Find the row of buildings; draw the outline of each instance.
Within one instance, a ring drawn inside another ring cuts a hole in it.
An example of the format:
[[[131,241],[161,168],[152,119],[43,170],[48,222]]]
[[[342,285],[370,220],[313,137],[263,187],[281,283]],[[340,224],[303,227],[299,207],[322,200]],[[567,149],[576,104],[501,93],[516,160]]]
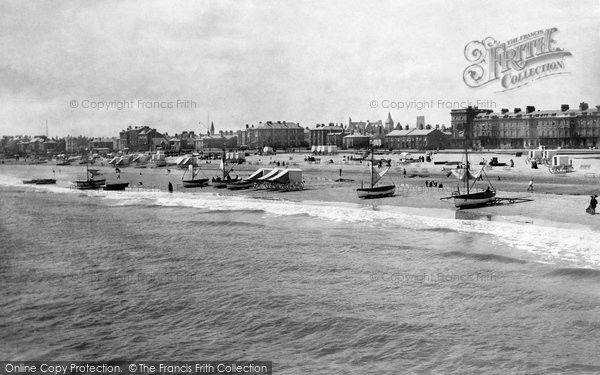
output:
[[[600,104],[591,109],[587,103],[582,102],[577,109],[570,109],[569,105],[563,104],[560,109],[552,110],[538,110],[533,106],[526,106],[525,112],[516,107],[512,112],[505,108],[498,112],[487,109],[471,108],[451,110],[451,122],[452,128],[451,143],[452,147],[491,148],[534,148],[540,145],[553,148],[557,147],[566,148],[587,148],[600,146]]]
[[[418,116],[415,126],[395,124],[389,112],[386,121],[353,121],[350,117],[347,124],[339,123],[318,124],[311,128],[304,128],[295,122],[277,121],[260,122],[256,125],[246,124],[244,130],[215,132],[213,123],[206,134],[197,134],[193,131],[187,131],[171,136],[148,126],[130,126],[120,132],[119,137],[90,139],[82,136],[50,139],[46,136],[29,136],[3,137],[0,146],[0,154],[38,154],[77,153],[85,150],[98,153],[155,151],[159,149],[173,152],[198,151],[210,149],[259,149],[266,146],[282,149],[296,149],[317,146],[334,145],[341,149],[361,149],[372,147],[391,149],[408,149],[481,148],[533,148],[540,146],[570,148],[600,147],[600,105],[590,109],[587,103],[580,103],[579,109],[571,109],[565,104],[558,110],[539,110],[529,105],[524,111],[517,107],[512,111],[503,108],[499,113],[489,109],[469,108],[451,110],[451,127],[426,125],[424,116]]]

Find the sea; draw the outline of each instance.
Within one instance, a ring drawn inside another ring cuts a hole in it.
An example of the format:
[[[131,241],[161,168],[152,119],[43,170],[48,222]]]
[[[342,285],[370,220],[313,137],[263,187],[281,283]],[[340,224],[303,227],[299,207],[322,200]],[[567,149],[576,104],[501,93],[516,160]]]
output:
[[[399,207],[387,200],[344,203],[313,200],[287,200],[284,193],[269,199],[226,195],[210,189],[191,193],[142,190],[119,192],[77,191],[62,184],[41,186],[22,185],[20,175],[7,167],[0,173],[0,358],[7,360],[131,360],[252,360],[273,361],[273,374],[516,373],[600,373],[600,228],[547,222],[536,226],[524,217],[486,218],[457,216],[454,210],[431,210]]]

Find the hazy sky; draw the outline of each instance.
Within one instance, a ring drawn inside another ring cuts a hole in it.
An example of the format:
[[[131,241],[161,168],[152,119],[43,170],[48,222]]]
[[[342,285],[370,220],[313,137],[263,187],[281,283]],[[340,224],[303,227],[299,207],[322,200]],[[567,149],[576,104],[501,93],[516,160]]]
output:
[[[113,136],[129,125],[148,125],[171,134],[185,130],[206,131],[208,112],[217,130],[239,130],[247,123],[271,120],[297,121],[303,126],[352,120],[386,120],[388,102],[434,102],[433,109],[390,109],[394,121],[414,126],[416,115],[424,115],[427,123],[450,124],[449,108],[437,101],[491,101],[496,110],[533,105],[538,109],[554,109],[565,103],[576,106],[583,100],[594,106],[600,104],[600,4],[599,0],[565,1],[325,1],[143,1],[0,1],[0,135],[43,134],[47,120],[50,136],[78,135]],[[518,89],[501,92],[498,83],[473,90],[463,82],[463,72],[469,64],[464,55],[465,44],[491,36],[502,42],[538,30],[555,27],[560,31],[554,36],[558,46],[571,52],[573,56],[564,59],[569,74],[545,78]],[[174,108],[148,108],[140,101],[170,103]],[[98,109],[89,107],[115,101],[110,108]]]

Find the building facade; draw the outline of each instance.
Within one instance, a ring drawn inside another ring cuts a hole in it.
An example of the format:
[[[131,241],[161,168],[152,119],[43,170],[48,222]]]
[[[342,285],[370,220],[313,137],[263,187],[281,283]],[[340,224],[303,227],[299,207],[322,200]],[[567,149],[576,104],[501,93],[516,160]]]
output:
[[[344,128],[340,126],[331,123],[326,126],[324,124],[320,125],[319,124],[314,128],[309,130],[310,132],[310,137],[309,146],[335,145],[342,148],[342,143]]]
[[[346,149],[358,149],[369,148],[370,146],[371,137],[366,135],[354,134],[343,137],[343,147]]]
[[[265,123],[259,123],[258,127],[253,125],[245,129],[246,135],[238,135],[238,137],[246,140],[246,144],[249,148],[256,149],[264,147],[287,148],[305,147],[308,146],[304,138],[305,130],[299,124],[291,122],[281,121],[275,122],[269,121]]]
[[[581,103],[578,109],[571,110],[568,105],[563,104],[560,110],[537,110],[532,106],[527,106],[524,111],[516,107],[512,112],[507,109],[503,109],[498,113],[492,111],[475,108],[469,108],[451,111],[451,118],[453,133],[453,140],[457,141],[457,147],[463,141],[467,143],[467,147],[478,148],[532,148],[542,145],[549,147],[574,148],[600,147],[600,105],[591,110],[586,103]]]
[[[422,150],[443,149],[447,147],[448,143],[448,136],[438,129],[428,129],[423,129],[395,130],[385,135],[385,147],[389,149],[413,149]]]

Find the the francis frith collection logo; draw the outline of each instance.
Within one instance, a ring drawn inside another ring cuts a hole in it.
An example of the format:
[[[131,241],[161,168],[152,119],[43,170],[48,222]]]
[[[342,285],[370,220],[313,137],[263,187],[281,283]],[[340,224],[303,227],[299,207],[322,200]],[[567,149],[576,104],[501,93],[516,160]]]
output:
[[[558,31],[557,27],[543,30],[539,30],[514,38],[502,43],[491,37],[486,38],[480,41],[473,41],[466,45],[464,52],[466,59],[473,64],[466,68],[463,74],[463,80],[468,87],[476,88],[493,83],[497,81],[501,87],[500,91],[511,90],[528,84],[538,79],[550,76],[568,73],[565,66],[564,58],[572,55],[569,51],[559,48],[554,37]]]

